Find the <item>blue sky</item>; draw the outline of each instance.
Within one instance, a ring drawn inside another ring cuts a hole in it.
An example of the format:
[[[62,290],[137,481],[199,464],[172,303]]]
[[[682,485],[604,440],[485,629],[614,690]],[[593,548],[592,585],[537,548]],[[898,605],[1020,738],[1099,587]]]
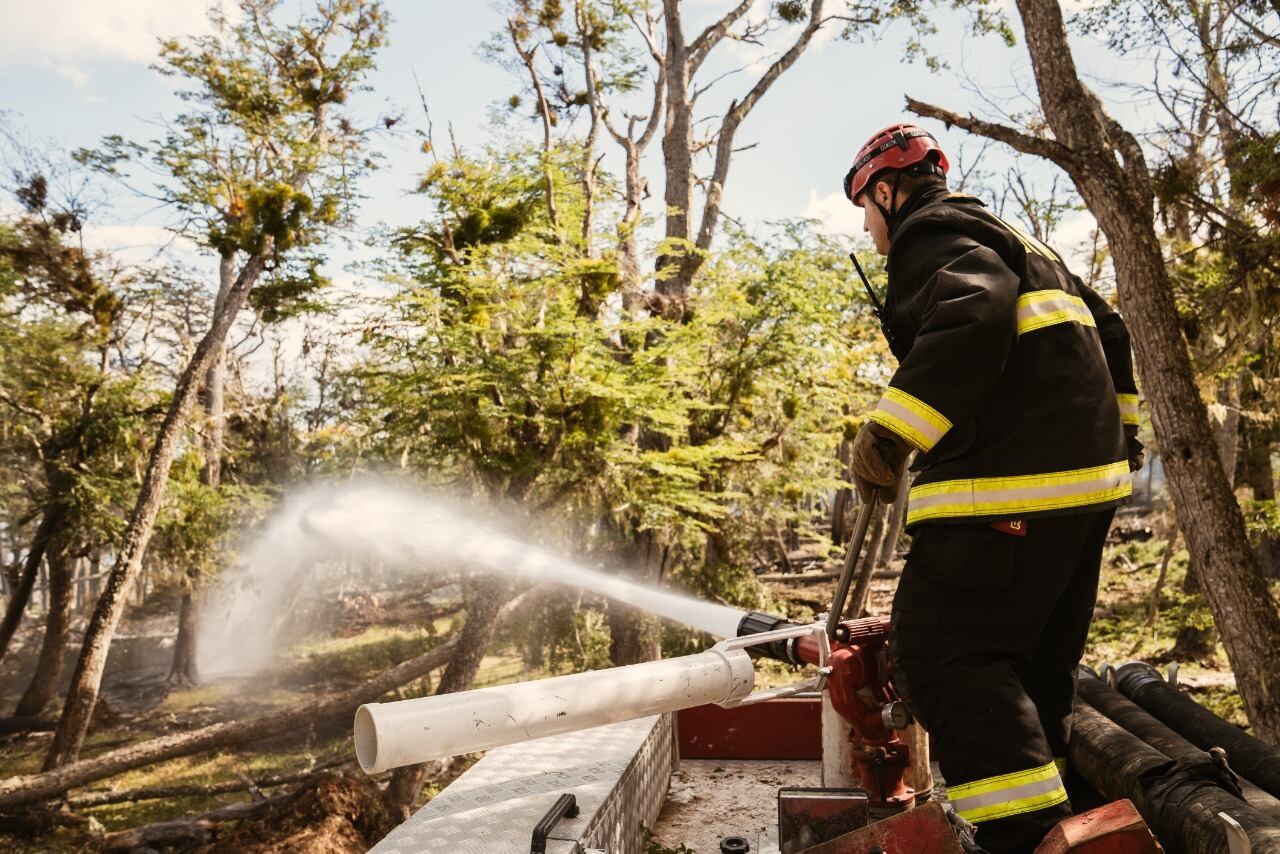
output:
[[[769,220],[806,216],[819,218],[827,229],[861,242],[861,214],[843,199],[839,185],[856,149],[873,130],[906,117],[902,101],[907,94],[967,113],[1026,112],[1034,86],[1024,45],[1006,47],[998,38],[968,35],[964,18],[942,11],[926,44],[952,66],[938,73],[902,60],[906,31],[900,26],[862,44],[821,38],[771,90],[739,130],[737,145],[755,145],[735,156],[725,193],[724,213],[758,230]],[[201,31],[205,26],[205,0],[0,0],[0,107],[26,136],[68,149],[93,145],[107,133],[145,140],[157,135],[162,118],[178,111],[172,81],[151,70],[158,37]],[[329,273],[341,291],[368,290],[353,262],[372,251],[360,243],[370,227],[413,223],[426,214],[421,199],[408,193],[425,165],[413,127],[422,125],[415,72],[429,103],[439,139],[450,124],[462,145],[474,151],[496,137],[489,117],[520,85],[507,72],[479,58],[477,47],[502,26],[503,16],[489,0],[386,0],[393,21],[389,40],[359,107],[370,120],[388,112],[404,114],[403,131],[378,142],[387,162],[364,186],[360,233],[332,249]],[[109,205],[86,230],[86,243],[136,262],[154,257],[161,248],[198,269],[213,270],[213,263],[172,242],[165,213],[117,188]],[[1123,121],[1143,113],[1144,105],[1117,103],[1105,82],[1149,74],[1149,65],[1114,58],[1094,42],[1076,40],[1077,63]],[[992,144],[983,157],[982,169],[1000,176],[1014,162],[1042,186],[1056,173],[1052,167]],[[1092,218],[1083,213],[1069,217],[1052,241],[1069,258],[1083,250],[1092,228]],[[935,123],[925,123],[955,160],[973,161],[981,142]],[[727,41],[707,64],[712,75],[770,56]],[[733,0],[684,0],[690,33],[733,5]],[[705,100],[712,113],[755,82],[750,70],[722,81]],[[282,342],[292,360],[302,360],[303,321],[292,321],[263,333]],[[658,139],[650,147],[650,217],[662,213]],[[265,385],[272,374],[262,347],[248,369],[252,382]],[[540,132],[532,122],[515,117],[509,127],[532,136]],[[609,156],[604,168],[618,168],[618,156]],[[10,200],[0,198],[0,211],[14,208]]]
[[[836,230],[856,230],[860,220],[843,202],[837,187],[855,148],[873,130],[904,115],[904,93],[962,110],[988,111],[984,98],[1014,111],[1027,108],[1020,91],[1034,91],[1024,46],[1006,47],[997,38],[969,36],[960,17],[947,11],[938,15],[939,31],[927,44],[953,66],[940,74],[902,60],[903,27],[891,28],[885,37],[866,45],[828,40],[811,50],[776,84],[740,131],[740,142],[757,146],[736,156],[726,192],[725,211],[749,223],[783,217],[819,214]],[[171,83],[148,68],[158,36],[201,29],[205,0],[0,0],[0,14],[10,25],[0,37],[0,101],[28,134],[68,147],[90,145],[109,132],[142,139],[154,133],[156,121],[176,108]],[[477,147],[492,136],[488,121],[492,105],[517,90],[516,80],[478,57],[476,47],[502,25],[501,15],[490,3],[441,0],[388,0],[393,21],[390,44],[381,57],[364,105],[371,115],[381,109],[403,110],[410,123],[420,123],[413,74],[418,74],[438,126],[451,122],[464,146]],[[406,221],[418,215],[417,201],[403,194],[422,165],[415,138],[405,135],[381,140],[388,167],[368,183],[365,221]],[[165,218],[121,196],[102,222],[117,239],[132,225],[140,238]],[[1122,78],[1127,69],[1094,45],[1080,43],[1081,68],[1096,77]],[[949,132],[934,123],[931,128],[950,152],[974,155],[979,145],[959,131]],[[691,30],[731,3],[726,0],[687,0]],[[746,47],[727,43],[716,58],[719,68],[730,68],[746,56]],[[749,72],[725,80],[715,91],[723,99],[748,88]],[[1011,159],[1008,152],[992,146],[984,163],[999,173]],[[1033,175],[1048,175],[1046,168],[1023,157],[1022,163]],[[961,81],[961,71],[982,89]]]

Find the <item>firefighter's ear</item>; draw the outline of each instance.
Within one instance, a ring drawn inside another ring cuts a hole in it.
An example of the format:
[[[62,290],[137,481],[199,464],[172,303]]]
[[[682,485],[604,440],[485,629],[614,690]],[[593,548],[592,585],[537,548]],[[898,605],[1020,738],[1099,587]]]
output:
[[[877,180],[872,187],[872,193],[875,200],[883,209],[893,209],[893,192],[891,186],[885,181],[881,180]]]

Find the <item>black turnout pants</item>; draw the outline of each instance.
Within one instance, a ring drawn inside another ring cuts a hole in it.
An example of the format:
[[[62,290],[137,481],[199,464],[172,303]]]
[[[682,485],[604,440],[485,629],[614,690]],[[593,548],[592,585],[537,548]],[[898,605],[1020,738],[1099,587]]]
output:
[[[1062,781],[1075,689],[1075,670],[1082,656],[1096,598],[1102,549],[1114,510],[1025,520],[1021,537],[983,523],[923,524],[916,529],[893,605],[889,653],[895,685],[916,717],[933,736],[935,754],[957,812],[978,826],[977,842],[991,853],[1031,852],[1052,826],[1072,813]]]

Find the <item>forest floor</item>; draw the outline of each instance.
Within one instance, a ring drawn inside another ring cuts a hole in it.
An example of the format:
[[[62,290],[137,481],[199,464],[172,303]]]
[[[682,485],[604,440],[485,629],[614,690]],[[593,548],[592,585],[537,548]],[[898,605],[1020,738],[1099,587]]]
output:
[[[363,850],[388,828],[365,814],[375,809],[376,790],[354,765],[349,721],[337,720],[238,749],[182,758],[129,772],[71,793],[71,806],[88,824],[0,824],[0,849],[18,852],[100,850],[100,833],[174,819],[278,791],[261,784],[253,795],[248,782],[313,770],[330,775],[308,798],[265,820],[227,826],[215,842],[183,851]],[[270,671],[251,678],[215,679],[195,687],[167,686],[163,670],[106,686],[107,713],[99,716],[85,746],[84,757],[147,738],[276,709],[346,688],[382,670],[428,650],[451,630],[458,608],[420,591],[407,590],[364,597],[340,609],[331,630],[303,636],[284,651]],[[1144,625],[1167,542],[1145,530],[1145,520],[1130,518],[1107,546],[1098,603],[1085,661],[1092,666],[1138,659],[1167,664],[1181,629],[1212,624],[1203,597],[1183,591],[1188,559],[1181,549],[1172,554],[1153,627]],[[1221,645],[1215,642],[1194,658],[1179,660],[1181,685],[1218,715],[1244,727],[1242,706]],[[551,675],[546,667],[529,669],[516,643],[494,645],[483,663],[476,687]],[[0,738],[0,777],[37,772],[51,736],[47,732]],[[94,793],[178,786],[205,787],[243,782],[239,792],[158,798],[87,807],[75,803]],[[781,581],[768,583],[770,597],[793,617],[825,610],[833,583],[791,584]],[[885,578],[872,581],[870,613],[887,613],[897,580]],[[423,792],[424,802],[470,763],[455,763]],[[395,692],[398,697],[419,696],[432,690],[432,674]],[[779,664],[765,673],[765,682],[780,683],[795,677]],[[138,619],[153,619],[142,609]]]

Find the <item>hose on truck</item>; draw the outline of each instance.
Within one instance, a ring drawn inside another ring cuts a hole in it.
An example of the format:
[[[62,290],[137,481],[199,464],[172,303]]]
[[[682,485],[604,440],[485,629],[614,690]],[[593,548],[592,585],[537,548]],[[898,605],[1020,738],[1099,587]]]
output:
[[[1162,723],[1126,697],[1113,689],[1100,679],[1082,671],[1078,683],[1079,695],[1097,710],[1126,730],[1172,759],[1194,761],[1203,759],[1205,752]],[[1280,823],[1280,801],[1242,777],[1240,784],[1246,802],[1274,822]],[[1232,765],[1233,772],[1240,770]]]
[[[1220,772],[1207,759],[1199,763],[1171,759],[1115,723],[1083,699],[1077,698],[1069,748],[1069,763],[1092,786],[1109,799],[1130,798],[1170,854],[1221,854],[1229,850],[1226,827],[1218,816],[1221,811],[1236,820],[1249,836],[1253,854],[1280,854],[1280,827],[1221,786],[1225,783]]]
[[[1116,688],[1153,716],[1173,729],[1201,749],[1207,750],[1216,746],[1224,749],[1233,768],[1250,781],[1273,796],[1280,799],[1280,750],[1244,732],[1237,727],[1221,719],[1169,684],[1152,666],[1134,661],[1119,668],[1116,675]]]

